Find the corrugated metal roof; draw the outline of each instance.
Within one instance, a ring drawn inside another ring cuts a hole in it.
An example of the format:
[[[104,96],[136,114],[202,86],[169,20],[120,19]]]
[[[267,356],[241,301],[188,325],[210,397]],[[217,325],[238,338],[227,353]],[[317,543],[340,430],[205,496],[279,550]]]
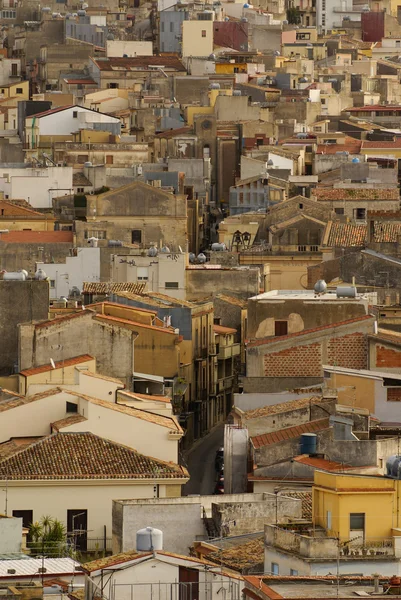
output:
[[[80,563],[70,558],[45,558],[36,559],[27,557],[14,560],[0,560],[0,577],[11,577],[14,579],[19,576],[31,576],[38,575],[40,568],[45,567],[46,569],[46,576],[50,574],[55,575],[60,575],[71,574],[80,568]],[[10,569],[15,569],[15,574],[11,575],[7,572]]]

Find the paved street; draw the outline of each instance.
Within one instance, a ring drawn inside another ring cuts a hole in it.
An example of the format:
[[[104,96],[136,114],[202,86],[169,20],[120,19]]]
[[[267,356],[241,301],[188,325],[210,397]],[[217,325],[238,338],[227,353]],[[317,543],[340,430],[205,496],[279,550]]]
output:
[[[190,480],[183,490],[183,495],[198,494],[205,495],[213,493],[216,481],[216,474],[214,468],[214,462],[216,450],[223,445],[224,431],[224,424],[217,427],[208,435],[196,444],[187,456],[187,467],[191,476]]]

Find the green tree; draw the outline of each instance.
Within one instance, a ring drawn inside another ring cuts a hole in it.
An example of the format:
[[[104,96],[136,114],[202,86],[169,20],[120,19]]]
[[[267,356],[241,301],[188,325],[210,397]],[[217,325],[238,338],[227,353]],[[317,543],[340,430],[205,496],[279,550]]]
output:
[[[287,9],[287,19],[289,24],[291,24],[298,25],[301,21],[301,17],[298,8],[292,6]]]
[[[52,516],[45,515],[38,521],[30,525],[29,532],[29,536],[31,540],[29,547],[31,554],[35,556],[39,554],[43,554],[47,556],[56,556],[65,555],[67,552],[67,538],[65,526],[58,520],[51,517]]]

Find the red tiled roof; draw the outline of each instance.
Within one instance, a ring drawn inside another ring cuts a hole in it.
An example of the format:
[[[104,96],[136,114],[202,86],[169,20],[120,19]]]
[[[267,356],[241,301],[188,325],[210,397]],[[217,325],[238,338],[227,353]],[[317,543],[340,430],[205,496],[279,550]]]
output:
[[[58,325],[61,322],[70,320],[91,314],[92,316],[95,314],[92,310],[84,309],[79,312],[72,313],[44,321],[38,322],[40,323],[35,324],[35,328],[40,328],[49,327],[54,325]]]
[[[109,315],[97,314],[96,313],[95,318],[97,319],[114,322],[117,324],[133,326],[133,327],[149,329],[153,330],[158,332],[171,334],[177,336],[177,334],[173,328],[157,327],[158,326],[149,325],[132,320],[115,317]]]
[[[157,395],[143,394],[135,392],[131,392],[127,390],[122,390],[123,394],[123,396],[120,395],[120,398],[125,396],[129,396],[133,398],[134,400],[136,399],[152,401],[155,401],[167,403],[171,403],[171,398],[167,396]]]
[[[358,225],[351,223],[342,223],[334,221],[329,223],[330,230],[327,242],[327,246],[332,247],[364,247],[367,240],[367,224],[362,224]]]
[[[398,137],[393,140],[389,141],[362,141],[362,150],[365,149],[401,149],[401,138]]]
[[[313,190],[313,194],[317,200],[327,201],[338,200],[344,201],[345,200],[353,201],[358,200],[373,200],[377,201],[394,200],[400,200],[400,194],[398,189],[394,188],[384,188],[380,189],[366,188],[336,188],[318,187]]]
[[[299,425],[283,429],[273,432],[252,437],[251,438],[252,445],[256,449],[277,443],[299,437],[305,433],[311,433],[323,430],[329,428],[329,418],[324,418]]]
[[[219,325],[213,325],[213,329],[216,334],[234,334],[238,331],[236,329],[223,326]]]
[[[55,368],[62,368],[71,366],[92,360],[95,358],[87,354],[62,361],[55,362]],[[43,373],[50,371],[54,368],[52,366],[50,363],[35,368],[27,369],[20,371],[20,375],[26,376],[26,377]]]
[[[8,234],[4,233],[0,235],[0,242],[5,243],[39,244],[40,243],[73,243],[73,231],[10,231]]]
[[[28,119],[29,118],[33,118],[31,117],[39,118],[53,114],[55,114],[74,107],[76,105],[65,105],[67,106],[56,107],[33,115],[29,115]]]
[[[95,81],[94,80],[89,78],[87,79],[76,79],[64,78],[64,81],[69,84],[91,85],[97,85]]]
[[[21,216],[36,217],[40,217],[45,220],[48,219],[52,221],[54,220],[53,215],[46,215],[26,206],[22,206],[16,203],[3,200],[0,200],[0,209],[4,211],[1,216],[11,216],[16,217]]]
[[[136,282],[124,282],[120,283],[108,282],[83,282],[83,293],[99,295],[128,291],[133,293],[140,294],[144,291],[146,287],[146,283]]]
[[[328,460],[323,458],[319,458],[307,455],[301,455],[294,458],[294,461],[303,464],[311,466],[315,468],[333,472],[347,470],[351,469],[355,469],[355,466],[347,465],[346,464]],[[363,468],[362,466],[357,468]]]
[[[54,431],[58,432],[59,431],[65,427],[83,422],[88,420],[82,415],[80,414],[74,414],[54,422],[50,424],[51,426],[52,432]]]
[[[331,328],[336,329],[340,327],[368,320],[373,320],[373,316],[369,314],[343,321],[325,325],[319,327],[308,329],[298,332],[286,335],[287,336],[271,337],[257,339],[253,339],[246,342],[246,347],[253,347],[278,342],[284,341],[291,338],[300,337],[304,335],[308,335],[312,333],[321,331],[326,330]]]
[[[51,434],[8,457],[0,462],[0,479],[27,481],[34,480],[67,480],[122,479],[126,480],[135,479],[177,479],[188,478],[188,473],[185,467],[169,462],[142,455],[133,449],[89,433],[68,432]]]
[[[170,138],[181,135],[187,134],[194,135],[192,127],[186,126],[180,128],[168,130],[165,131],[157,134],[153,137],[158,138]]]

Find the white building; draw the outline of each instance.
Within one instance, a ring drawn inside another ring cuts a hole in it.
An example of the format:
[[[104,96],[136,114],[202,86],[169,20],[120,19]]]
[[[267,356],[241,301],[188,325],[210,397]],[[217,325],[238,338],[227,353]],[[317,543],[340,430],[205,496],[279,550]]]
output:
[[[111,275],[112,281],[117,283],[124,282],[131,282],[146,283],[149,291],[165,294],[183,301],[186,297],[186,287],[185,270],[188,263],[188,254],[183,252],[159,252],[154,256],[149,256],[147,251],[143,257],[140,253],[127,255],[117,254],[111,256]]]
[[[243,577],[236,573],[227,571],[211,562],[196,558],[174,554],[161,550],[154,551],[134,552],[114,555],[104,559],[87,563],[83,567],[88,576],[86,583],[86,598],[92,598],[101,594],[108,598],[118,598],[118,600],[129,600],[134,597],[142,600],[166,600],[170,598],[175,598],[207,600],[240,600],[243,583]]]
[[[150,41],[138,41],[116,40],[107,40],[106,45],[106,57],[125,57],[148,56],[153,56],[153,43]]]
[[[364,7],[363,5],[358,5],[356,10],[353,5],[353,0],[316,0],[316,24],[319,34],[328,32],[334,29],[342,28],[343,19],[361,23],[361,13]],[[369,7],[368,2],[365,7]]]
[[[0,85],[6,85],[12,83],[16,83],[21,77],[21,60],[17,58],[8,58],[1,56],[0,59]]]
[[[100,247],[90,247],[88,248],[80,248],[74,249],[74,255],[66,258],[66,263],[46,263],[40,262],[36,263],[36,268],[40,268],[44,270],[50,281],[50,299],[54,299],[64,297],[68,297],[73,287],[75,287],[82,291],[84,281],[91,282],[96,282],[100,281]]]
[[[16,166],[0,165],[0,190],[4,195],[4,199],[23,199],[30,203],[33,208],[52,208],[52,199],[71,194],[73,190],[73,171],[72,167],[57,166],[43,167],[32,167],[20,165]]]

